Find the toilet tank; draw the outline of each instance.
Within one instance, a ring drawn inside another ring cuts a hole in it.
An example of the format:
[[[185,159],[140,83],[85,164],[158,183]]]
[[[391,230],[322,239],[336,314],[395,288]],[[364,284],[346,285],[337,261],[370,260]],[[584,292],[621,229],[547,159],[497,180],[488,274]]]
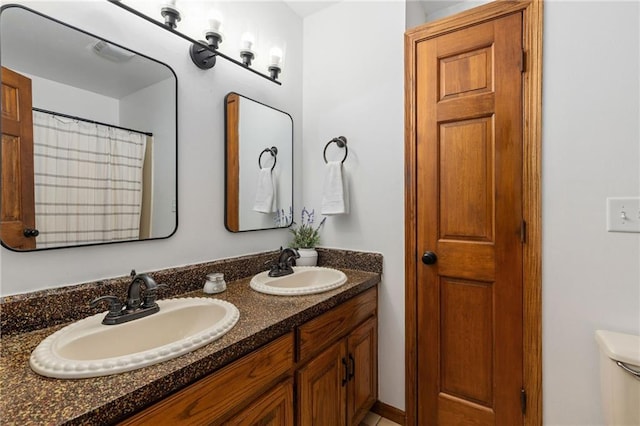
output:
[[[640,336],[601,330],[597,330],[595,336],[600,348],[600,376],[602,401],[606,424],[612,426],[632,425],[636,426],[640,425]],[[631,371],[626,371],[624,367]]]

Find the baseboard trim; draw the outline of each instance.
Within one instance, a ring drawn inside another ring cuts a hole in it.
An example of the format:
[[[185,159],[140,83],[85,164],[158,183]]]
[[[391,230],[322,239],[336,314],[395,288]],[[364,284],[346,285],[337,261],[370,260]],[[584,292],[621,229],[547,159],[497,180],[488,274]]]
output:
[[[406,417],[405,412],[399,409],[387,404],[377,400],[371,409],[371,411],[394,422],[404,426]]]

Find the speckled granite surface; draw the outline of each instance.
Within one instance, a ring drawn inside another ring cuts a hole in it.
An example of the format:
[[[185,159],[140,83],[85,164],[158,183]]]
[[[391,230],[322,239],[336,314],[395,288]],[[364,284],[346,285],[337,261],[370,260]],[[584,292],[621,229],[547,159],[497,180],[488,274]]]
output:
[[[15,334],[28,323],[34,331],[3,337],[1,341],[0,376],[0,423],[4,425],[51,424],[107,424],[120,420],[182,387],[235,360],[301,324],[380,282],[382,255],[321,249],[318,263],[342,269],[349,279],[341,288],[316,295],[289,297],[264,295],[249,289],[250,277],[237,279],[244,274],[250,276],[265,269],[263,260],[273,258],[273,252],[152,273],[158,282],[168,282],[158,278],[164,274],[177,286],[166,291],[169,295],[204,296],[200,290],[205,274],[214,270],[224,272],[229,286],[226,292],[211,296],[231,302],[239,308],[241,316],[237,325],[221,339],[186,355],[149,367],[117,375],[89,379],[71,380],[50,379],[33,373],[28,365],[30,353],[42,339],[64,325],[58,325],[38,330],[33,325],[43,321],[17,320],[21,324],[14,326]],[[114,295],[121,285],[127,286],[128,280],[123,278],[105,281],[97,293],[93,283],[45,292],[35,295],[16,297],[2,301],[3,316],[8,315],[4,305],[22,300],[29,307],[35,299],[44,310],[51,302],[62,303],[65,297],[87,301],[94,295],[106,295],[105,289],[114,286]],[[353,265],[362,270],[355,270],[332,264],[333,258],[343,258],[348,252],[354,260]],[[67,322],[94,313],[87,311],[77,317],[53,316],[54,321]],[[43,312],[33,311],[32,315],[37,316]],[[3,335],[6,321],[3,317]]]

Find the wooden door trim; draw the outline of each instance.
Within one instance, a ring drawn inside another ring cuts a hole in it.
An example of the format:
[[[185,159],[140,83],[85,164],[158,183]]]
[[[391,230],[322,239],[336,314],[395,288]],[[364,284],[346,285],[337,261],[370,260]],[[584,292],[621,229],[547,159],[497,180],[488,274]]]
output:
[[[523,334],[524,356],[524,384],[527,395],[527,409],[523,420],[526,426],[542,425],[542,352],[541,247],[541,169],[542,51],[543,0],[523,0],[519,1],[496,1],[407,31],[405,35],[405,302],[405,371],[406,425],[415,425],[417,409],[417,348],[416,344],[417,320],[416,288],[417,282],[416,269],[418,260],[416,230],[417,219],[416,108],[414,101],[416,95],[415,74],[415,56],[417,45],[420,41],[513,13],[523,12],[523,44],[526,55],[525,68],[523,74],[523,157],[523,218],[527,223],[526,242],[523,247],[523,291],[524,327]]]

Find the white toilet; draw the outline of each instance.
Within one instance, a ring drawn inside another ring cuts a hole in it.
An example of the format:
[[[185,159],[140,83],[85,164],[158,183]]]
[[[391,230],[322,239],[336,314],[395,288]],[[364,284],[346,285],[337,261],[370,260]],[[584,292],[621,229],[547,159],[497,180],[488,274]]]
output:
[[[600,348],[600,369],[602,401],[606,424],[610,426],[640,426],[640,336],[632,335],[609,331],[597,330],[595,336]]]

